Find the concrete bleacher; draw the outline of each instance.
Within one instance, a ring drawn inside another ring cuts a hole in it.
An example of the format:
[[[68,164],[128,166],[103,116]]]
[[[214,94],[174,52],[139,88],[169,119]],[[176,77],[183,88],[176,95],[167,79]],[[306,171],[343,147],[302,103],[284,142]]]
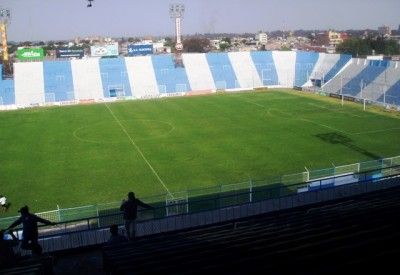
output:
[[[159,95],[159,90],[155,74],[153,67],[152,60],[150,56],[139,56],[137,57],[129,57],[125,58],[125,62],[132,94],[136,98],[155,97]]]
[[[74,100],[74,91],[72,75],[71,67],[71,63],[67,61],[59,61],[55,62],[43,61],[44,86],[44,90],[45,94],[46,102],[56,102],[69,101]]]
[[[193,54],[183,54],[182,57],[189,83],[192,91],[210,91],[216,89],[213,77],[209,66],[205,54],[201,53],[195,53]]]
[[[3,72],[3,66],[4,65],[0,64],[0,105],[6,106],[7,105],[11,106],[15,104],[15,102],[14,81],[9,79],[4,79],[2,78]]]
[[[355,76],[350,79],[343,87],[343,93],[353,95],[359,97],[364,97],[363,92],[366,87],[375,81],[377,77],[381,75],[387,68],[387,62],[379,61],[367,61],[367,66]]]
[[[279,82],[279,86],[284,87],[294,87],[295,75],[296,53],[297,52],[287,51],[274,51],[272,53]]]
[[[74,95],[75,99],[81,100],[100,99],[104,97],[99,64],[98,59],[90,59],[86,60],[74,60],[70,61],[71,65],[74,89]]]
[[[240,86],[236,88],[246,89],[250,89],[263,86],[255,65],[249,52],[229,52],[228,55],[231,63],[239,85]]]
[[[297,52],[296,56],[295,73],[295,81],[294,86],[298,87],[302,87],[309,79],[319,58],[319,54],[315,52],[305,52],[299,51],[301,52]]]
[[[343,70],[340,74],[338,74],[323,86],[323,90],[330,93],[343,94],[356,96],[361,90],[361,82],[360,84],[361,79],[357,80],[358,86],[357,88],[356,81],[353,81],[351,85],[346,85],[350,82],[364,70],[368,65],[367,60],[363,59],[353,59]]]
[[[175,67],[173,57],[172,55],[153,55],[152,58],[152,62],[160,94],[167,93],[177,93],[190,91],[191,89],[187,75],[185,69],[181,67]]]
[[[208,64],[210,68],[215,85],[216,89],[221,90],[240,88],[239,83],[234,70],[232,66],[231,62],[227,53],[210,53],[206,55]]]
[[[261,78],[262,86],[277,86],[279,85],[279,81],[271,51],[269,51],[255,52],[255,51],[250,53],[251,56],[257,70],[260,80]]]
[[[100,72],[103,90],[103,98],[118,97],[128,97],[132,96],[131,87],[129,82],[128,75],[125,64],[125,60],[121,58],[106,58],[102,59],[99,59]]]
[[[254,51],[252,52],[206,53],[186,53],[182,55],[184,67],[175,66],[173,56],[169,54],[133,57],[103,58],[95,58],[75,60],[14,63],[14,80],[0,80],[0,104],[2,109],[43,105],[47,103],[101,101],[117,98],[136,99],[184,95],[188,93],[206,93],[218,90],[243,90],[261,87],[308,87],[323,85],[323,90],[332,93],[341,93],[353,96],[364,97],[370,100],[399,105],[398,81],[400,81],[398,62],[368,61],[364,59],[352,59],[350,55],[294,51]]]
[[[400,232],[397,225],[400,217],[400,188],[397,187],[350,198],[253,217],[201,228],[143,238],[131,243],[103,248],[104,266],[111,274],[202,274],[207,272],[225,274],[259,274],[263,273],[284,274],[291,272],[295,274],[333,274],[346,273],[354,268],[359,271],[376,269],[386,273],[397,263],[384,255],[400,256],[400,249],[398,245],[400,238]]]

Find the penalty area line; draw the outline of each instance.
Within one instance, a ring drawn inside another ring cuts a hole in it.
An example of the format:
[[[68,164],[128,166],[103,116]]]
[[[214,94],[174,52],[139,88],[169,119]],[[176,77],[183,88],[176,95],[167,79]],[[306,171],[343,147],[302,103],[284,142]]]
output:
[[[157,179],[168,193],[171,197],[174,197],[167,187],[164,182],[158,174],[156,170],[154,168],[150,163],[141,150],[134,141],[120,121],[115,115],[113,111],[110,108],[106,102],[105,104],[106,108],[108,109],[110,113],[113,117],[117,123],[120,127],[122,131],[123,131],[130,141],[130,142],[132,145],[141,156],[142,158],[156,177]]]

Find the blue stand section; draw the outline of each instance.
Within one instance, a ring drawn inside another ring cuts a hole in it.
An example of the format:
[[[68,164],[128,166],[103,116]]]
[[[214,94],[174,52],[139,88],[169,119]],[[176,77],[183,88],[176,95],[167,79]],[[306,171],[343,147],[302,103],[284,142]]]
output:
[[[400,80],[398,81],[386,91],[385,99],[385,103],[396,105],[400,105]],[[382,95],[378,100],[379,102],[383,102],[384,100],[384,95]]]
[[[185,68],[180,67],[176,67],[173,60],[172,55],[151,55],[154,70],[160,94],[166,93],[185,92],[190,91],[191,89],[186,72]]]
[[[376,78],[386,70],[388,66],[388,62],[378,61],[369,61],[369,63],[367,67],[361,71],[358,75],[351,79],[348,83],[344,85],[343,90],[346,91],[346,94],[356,95],[360,92],[361,88],[365,87],[372,83]]]
[[[15,104],[15,96],[14,81],[12,80],[6,80],[2,79],[2,75],[3,65],[0,64],[0,105],[11,105]]]
[[[72,74],[71,65],[70,61],[44,61],[43,64],[44,82],[45,96],[46,102],[51,101],[55,99],[56,102],[72,100],[74,99],[74,90]],[[52,95],[49,94],[54,94],[54,99]]]
[[[268,86],[279,85],[278,75],[277,74],[275,65],[271,51],[266,51],[258,52],[260,51],[256,52],[251,52],[250,54],[259,76],[262,82],[263,87],[264,86]]]
[[[124,58],[103,58],[99,60],[99,65],[102,83],[103,89],[103,93],[105,98],[116,97],[128,96],[132,96],[132,93],[129,81],[125,60]]]
[[[335,65],[330,69],[330,71],[325,74],[324,79],[324,83],[326,83],[334,77],[343,67],[344,66],[351,60],[352,56],[350,55],[345,54],[341,54],[339,59]]]
[[[296,53],[295,75],[295,84],[293,84],[297,87],[302,87],[308,80],[318,60],[319,56],[319,54],[315,52],[304,52],[300,51]]]
[[[213,77],[216,89],[231,89],[238,88],[236,84],[237,80],[236,75],[233,69],[231,62],[227,53],[207,53],[206,58],[211,72]]]

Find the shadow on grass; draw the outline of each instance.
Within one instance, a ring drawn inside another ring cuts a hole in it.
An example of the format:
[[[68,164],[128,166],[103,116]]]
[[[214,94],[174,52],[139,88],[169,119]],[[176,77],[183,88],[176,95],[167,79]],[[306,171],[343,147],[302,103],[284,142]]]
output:
[[[334,144],[340,144],[354,151],[362,154],[370,158],[375,159],[379,159],[382,157],[378,155],[377,155],[358,146],[354,144],[352,139],[340,133],[334,132],[328,132],[330,133],[317,134],[316,137],[327,143]]]

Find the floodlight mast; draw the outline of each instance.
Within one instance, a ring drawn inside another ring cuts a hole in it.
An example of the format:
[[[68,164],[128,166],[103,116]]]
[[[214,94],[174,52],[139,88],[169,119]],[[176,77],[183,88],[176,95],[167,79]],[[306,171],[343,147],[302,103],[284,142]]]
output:
[[[182,53],[183,47],[181,35],[181,22],[184,14],[185,8],[184,4],[171,4],[169,9],[170,17],[175,20],[176,45],[175,48],[175,66],[178,67],[183,67]]]
[[[2,53],[4,63],[8,63],[9,59],[7,43],[7,25],[9,22],[11,15],[10,10],[0,7],[0,28],[2,44],[2,49],[3,55]]]

